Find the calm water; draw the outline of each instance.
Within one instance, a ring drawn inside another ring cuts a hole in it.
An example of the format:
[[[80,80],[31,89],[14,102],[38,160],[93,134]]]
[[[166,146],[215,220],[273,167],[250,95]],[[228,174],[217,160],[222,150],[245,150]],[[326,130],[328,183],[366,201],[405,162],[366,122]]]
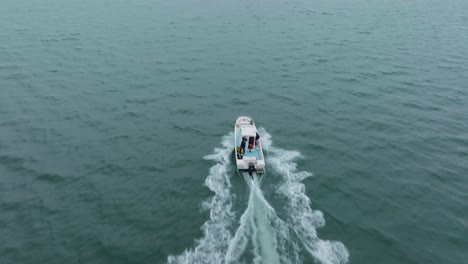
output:
[[[0,263],[422,263],[468,263],[468,2],[463,0],[354,1],[332,0],[227,0],[121,1],[1,0],[0,7]],[[232,129],[236,116],[250,114],[262,129],[262,140],[267,153],[267,175],[259,183],[238,176],[232,164]]]

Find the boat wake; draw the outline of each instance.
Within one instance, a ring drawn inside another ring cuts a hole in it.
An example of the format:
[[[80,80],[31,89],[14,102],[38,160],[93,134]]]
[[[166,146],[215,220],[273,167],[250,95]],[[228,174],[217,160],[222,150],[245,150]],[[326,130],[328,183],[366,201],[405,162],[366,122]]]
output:
[[[278,189],[279,194],[285,198],[288,202],[286,206],[288,213],[288,221],[290,228],[292,228],[308,252],[316,259],[322,263],[348,263],[349,254],[344,244],[338,241],[329,241],[318,238],[316,229],[324,226],[325,222],[322,211],[316,210],[312,210],[310,200],[305,193],[305,185],[301,182],[313,174],[305,171],[297,171],[297,164],[293,161],[301,157],[300,152],[286,150],[274,147],[272,143],[271,135],[261,128],[264,149],[269,153],[267,160],[270,169],[272,169],[283,178]]]
[[[231,234],[228,228],[234,222],[234,214],[232,211],[232,203],[233,197],[231,193],[231,187],[229,171],[231,154],[234,147],[232,142],[233,132],[223,137],[222,142],[222,148],[215,148],[213,154],[204,157],[204,159],[216,161],[216,164],[210,168],[210,172],[205,181],[205,185],[214,192],[214,196],[203,202],[202,208],[210,211],[210,219],[202,225],[202,229],[204,236],[195,242],[195,247],[192,249],[186,249],[181,255],[168,257],[168,263],[185,263],[189,264],[200,263],[223,263],[228,246],[228,244],[231,239]]]
[[[342,242],[321,240],[317,235],[316,228],[324,226],[325,222],[322,212],[310,208],[310,200],[305,194],[305,186],[301,181],[312,175],[311,173],[298,171],[294,160],[300,156],[299,152],[280,149],[273,146],[271,137],[264,129],[260,129],[262,146],[268,153],[267,162],[268,170],[273,170],[275,175],[266,174],[266,177],[280,176],[280,183],[275,188],[280,196],[286,200],[287,215],[284,220],[278,216],[275,210],[266,199],[261,189],[261,179],[255,174],[251,178],[246,172],[243,176],[250,189],[247,207],[240,217],[237,230],[233,234],[229,231],[235,223],[235,213],[231,210],[234,196],[231,192],[230,175],[230,157],[233,148],[232,141],[232,133],[222,138],[222,148],[216,148],[213,154],[204,158],[218,162],[211,169],[205,183],[215,194],[208,200],[203,203],[203,208],[210,210],[210,218],[202,227],[204,236],[200,239],[195,241],[195,247],[187,249],[180,255],[168,257],[168,264],[185,263],[252,263],[285,264],[302,262],[304,247],[319,263],[348,263],[348,253]]]
[[[248,263],[269,263],[273,264],[286,263],[299,263],[298,247],[296,243],[290,239],[290,231],[286,223],[281,220],[276,214],[275,210],[266,200],[260,188],[260,182],[259,177],[255,174],[251,177],[245,172],[243,176],[250,189],[249,199],[247,208],[240,219],[240,225],[230,242],[226,256],[225,263],[237,263],[244,262],[242,257],[249,254],[245,254],[247,248],[251,248],[253,261],[244,260]]]

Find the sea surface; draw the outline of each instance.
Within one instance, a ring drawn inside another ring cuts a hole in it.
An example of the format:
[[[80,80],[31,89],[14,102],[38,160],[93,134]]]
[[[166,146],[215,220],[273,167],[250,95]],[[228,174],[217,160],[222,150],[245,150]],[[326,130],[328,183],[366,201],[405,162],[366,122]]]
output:
[[[324,263],[434,263],[455,264],[468,263],[468,1],[464,0],[141,0],[128,1],[94,0],[0,0],[0,264],[128,263],[169,264],[226,263]],[[237,173],[233,164],[233,124],[240,114],[255,118],[266,154],[266,176],[250,178]]]

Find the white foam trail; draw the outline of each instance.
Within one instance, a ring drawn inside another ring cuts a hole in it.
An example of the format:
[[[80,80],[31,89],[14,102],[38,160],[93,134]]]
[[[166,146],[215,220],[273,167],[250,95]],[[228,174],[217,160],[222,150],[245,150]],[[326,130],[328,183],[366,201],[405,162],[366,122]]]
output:
[[[264,197],[262,191],[260,190],[258,177],[255,173],[251,182],[251,194],[253,206],[254,217],[254,226],[257,231],[255,235],[252,239],[257,242],[257,251],[261,257],[254,259],[254,263],[264,263],[279,264],[279,258],[276,245],[277,245],[277,234],[270,223],[278,218],[274,210]]]
[[[299,257],[296,253],[298,250],[297,244],[290,239],[289,230],[288,225],[278,217],[274,209],[265,198],[260,188],[260,181],[255,173],[252,178],[244,173],[244,178],[249,186],[250,190],[248,205],[240,220],[240,225],[234,237],[230,242],[230,246],[226,255],[226,263],[239,263],[241,256],[245,252],[249,239],[252,245],[253,258],[252,262],[257,264],[264,263],[272,264],[287,263],[300,263]]]
[[[318,238],[316,229],[325,225],[325,222],[322,211],[314,210],[310,207],[310,200],[305,193],[305,186],[301,181],[313,175],[311,173],[297,170],[297,164],[293,161],[302,156],[296,151],[290,151],[274,147],[272,143],[271,136],[261,127],[259,132],[262,136],[260,139],[264,150],[268,152],[267,163],[267,167],[272,169],[282,176],[282,183],[278,190],[280,194],[288,200],[288,204],[287,208],[289,225],[295,232],[305,247],[316,259],[325,264],[348,263],[349,254],[345,246],[340,241],[329,241]]]
[[[238,263],[242,254],[245,250],[248,242],[250,240],[252,244],[253,258],[253,263],[260,264],[260,263],[279,264],[279,258],[276,247],[276,241],[275,232],[269,222],[270,216],[274,210],[265,200],[259,186],[259,181],[255,174],[253,180],[246,174],[244,174],[244,178],[250,189],[249,199],[247,207],[240,220],[240,225],[234,237],[230,242],[230,246],[226,255],[226,263]]]
[[[253,216],[252,190],[251,188],[251,193],[249,197],[248,205],[246,209],[242,215],[239,221],[240,225],[236,231],[235,236],[231,239],[225,258],[225,264],[235,263],[239,263],[242,253],[244,252],[249,241],[250,235],[255,232],[253,229],[254,226],[252,214]]]
[[[219,263],[224,263],[225,255],[231,239],[231,234],[228,228],[232,223],[234,219],[234,214],[232,211],[232,199],[230,177],[228,174],[230,163],[230,159],[233,148],[233,134],[231,133],[223,137],[222,144],[223,148],[216,148],[212,154],[203,158],[217,162],[217,164],[211,167],[210,172],[205,181],[206,186],[216,194],[203,203],[203,208],[210,210],[210,219],[201,226],[204,236],[200,239],[196,240],[194,248],[186,249],[182,254],[175,256],[168,256],[168,264]]]
[[[283,150],[272,146],[271,136],[264,129],[260,129],[263,148],[270,154],[267,158],[268,167],[279,173],[283,180],[277,191],[288,200],[287,208],[288,214],[286,222],[279,218],[274,209],[265,198],[260,188],[260,180],[254,175],[253,180],[245,174],[245,178],[250,188],[250,193],[247,207],[240,219],[238,228],[232,238],[229,228],[235,219],[232,210],[232,198],[229,171],[231,154],[233,148],[232,133],[224,137],[222,143],[223,148],[216,148],[213,154],[204,158],[218,162],[212,168],[204,184],[216,194],[202,204],[204,208],[210,210],[210,219],[201,226],[204,234],[201,239],[196,240],[194,248],[187,249],[180,255],[168,257],[168,264],[191,263],[199,264],[210,263],[240,263],[244,261],[248,263],[286,264],[302,262],[299,246],[294,238],[298,237],[308,251],[318,260],[323,263],[348,263],[348,252],[342,243],[337,241],[328,241],[319,239],[315,230],[325,224],[322,212],[312,210],[310,206],[310,200],[305,194],[305,186],[300,182],[313,174],[298,171],[293,160],[301,156],[299,152]],[[252,255],[244,254],[252,251]]]

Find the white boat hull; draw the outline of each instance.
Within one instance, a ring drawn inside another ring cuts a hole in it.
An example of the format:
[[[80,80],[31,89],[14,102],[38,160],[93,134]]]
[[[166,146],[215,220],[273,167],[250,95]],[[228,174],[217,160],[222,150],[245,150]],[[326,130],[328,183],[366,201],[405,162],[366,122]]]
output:
[[[265,161],[262,147],[260,141],[256,138],[259,136],[255,125],[253,121],[250,117],[244,116],[240,116],[236,121],[234,128],[234,143],[235,149],[234,151],[237,169],[240,170],[245,170],[251,173],[255,171],[260,174],[265,172]],[[242,142],[244,138],[244,144]]]

